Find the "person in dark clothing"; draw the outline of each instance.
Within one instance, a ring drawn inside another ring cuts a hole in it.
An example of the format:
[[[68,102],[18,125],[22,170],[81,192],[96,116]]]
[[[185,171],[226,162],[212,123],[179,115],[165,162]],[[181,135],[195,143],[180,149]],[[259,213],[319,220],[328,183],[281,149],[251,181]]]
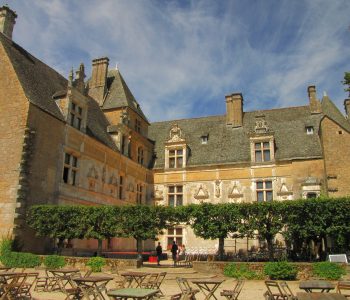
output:
[[[156,247],[157,261],[158,267],[160,264],[160,263],[162,252],[162,248],[160,244],[160,242],[158,242],[158,246]]]
[[[177,257],[178,251],[178,247],[175,240],[174,242],[173,240],[173,244],[171,249],[172,257],[174,262],[174,266],[176,266]]]

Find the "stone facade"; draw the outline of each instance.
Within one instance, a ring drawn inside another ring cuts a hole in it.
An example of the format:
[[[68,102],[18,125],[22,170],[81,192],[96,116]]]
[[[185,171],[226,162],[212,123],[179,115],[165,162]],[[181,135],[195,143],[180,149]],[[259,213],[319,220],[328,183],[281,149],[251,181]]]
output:
[[[226,115],[162,122],[150,123],[132,94],[119,71],[108,67],[108,58],[94,59],[90,80],[85,80],[84,65],[80,65],[75,75],[71,71],[68,80],[21,48],[11,40],[15,14],[2,6],[0,10],[0,18],[9,17],[5,26],[0,27],[0,73],[7,75],[0,78],[0,235],[14,234],[28,251],[47,252],[52,248],[52,241],[38,240],[25,224],[26,209],[35,203],[95,205],[155,204],[175,206],[207,202],[212,203],[291,200],[326,195],[333,197],[350,195],[349,175],[350,123],[326,95],[320,102],[314,86],[308,87],[309,104],[304,106],[261,111],[244,112],[242,93],[236,93],[223,97],[222,104],[227,106]],[[191,229],[183,225],[167,230],[160,238],[164,250],[174,239],[188,248],[204,248],[214,253],[218,241],[205,241],[196,237]],[[114,239],[103,244],[105,250],[135,250],[135,242],[131,239]],[[226,250],[234,252],[242,248],[257,246],[257,241],[226,239]],[[95,249],[97,241],[74,241],[74,248]],[[155,248],[153,242],[146,242],[144,246],[147,250]]]

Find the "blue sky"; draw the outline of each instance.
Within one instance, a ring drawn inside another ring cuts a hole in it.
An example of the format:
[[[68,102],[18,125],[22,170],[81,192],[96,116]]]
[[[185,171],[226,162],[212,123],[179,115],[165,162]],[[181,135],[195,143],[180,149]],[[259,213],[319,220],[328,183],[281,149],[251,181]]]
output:
[[[0,0],[0,4],[8,4],[18,15],[13,37],[16,42],[66,77],[72,67],[77,68],[81,62],[85,63],[87,75],[91,70],[91,59],[108,55],[110,59],[110,68],[118,67],[143,110],[151,121],[155,121],[225,114],[225,95],[235,92],[242,92],[244,99],[244,110],[248,111],[281,107],[304,105],[308,103],[307,86],[316,85],[319,99],[326,92],[343,112],[343,100],[347,96],[341,83],[345,71],[350,71],[350,0],[226,0],[180,1],[146,0],[45,0]]]

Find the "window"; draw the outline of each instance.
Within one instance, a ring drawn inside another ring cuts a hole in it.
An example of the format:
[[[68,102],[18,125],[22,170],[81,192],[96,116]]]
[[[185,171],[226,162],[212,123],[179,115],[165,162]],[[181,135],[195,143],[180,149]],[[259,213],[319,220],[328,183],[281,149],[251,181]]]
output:
[[[120,176],[119,183],[119,199],[124,199],[124,177],[122,176]]]
[[[83,111],[82,107],[73,102],[71,103],[70,118],[70,125],[74,127],[79,130],[81,129],[82,121],[82,111]]]
[[[137,154],[137,160],[139,164],[143,165],[144,159],[144,154],[143,149],[142,147],[138,147]]]
[[[76,185],[77,174],[78,170],[78,158],[75,156],[71,154],[65,153],[64,161],[63,178],[64,183],[70,184],[72,185]]]
[[[317,193],[313,192],[308,192],[306,196],[307,199],[317,198]]]
[[[205,136],[201,136],[201,144],[207,144],[208,142],[208,135],[203,135]]]
[[[273,200],[273,196],[272,181],[257,181],[256,184],[257,201],[260,202],[267,201],[271,201]]]
[[[177,245],[180,246],[183,244],[183,228],[179,227],[168,228],[167,243],[167,249],[170,250],[174,241],[176,241]]]
[[[183,204],[183,186],[181,185],[177,185],[179,186],[169,186],[168,189],[168,205],[173,207],[178,206],[182,206]]]
[[[169,168],[182,168],[183,164],[183,149],[171,149],[173,150],[169,150]]]
[[[141,184],[137,184],[136,199],[137,204],[142,204],[142,198],[143,188]]]
[[[271,155],[270,146],[270,142],[266,141],[264,142],[256,142],[255,141],[254,146],[255,162],[262,162],[271,161]]]
[[[314,128],[312,126],[308,126],[307,125],[306,130],[307,135],[312,135],[314,132]]]
[[[126,137],[127,136],[123,135],[121,137],[121,147],[120,152],[125,155],[126,143]]]
[[[135,131],[139,133],[141,132],[141,121],[137,119],[135,119]]]

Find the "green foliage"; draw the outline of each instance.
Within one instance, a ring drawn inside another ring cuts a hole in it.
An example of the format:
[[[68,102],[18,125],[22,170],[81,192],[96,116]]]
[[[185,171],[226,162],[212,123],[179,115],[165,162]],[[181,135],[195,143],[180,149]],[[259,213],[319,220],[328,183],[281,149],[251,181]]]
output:
[[[93,272],[101,272],[102,268],[102,267],[106,265],[106,261],[105,258],[101,257],[92,257],[87,261],[86,265],[90,267]]]
[[[10,252],[3,256],[2,257],[2,262],[4,266],[12,268],[33,268],[41,265],[41,260],[39,256],[34,254],[29,253],[17,252]]]
[[[345,72],[344,76],[344,80],[342,82],[343,84],[349,86],[345,89],[344,90],[349,92],[350,94],[350,72]]]
[[[341,265],[336,263],[330,262],[317,262],[319,263],[314,263],[313,268],[313,275],[321,279],[338,280],[344,275],[346,274],[346,272],[345,268]]]
[[[5,256],[12,251],[12,247],[13,241],[11,238],[3,238],[0,243],[0,261],[2,256]]]
[[[64,267],[66,264],[64,257],[56,255],[49,255],[44,258],[43,262],[46,267],[50,269],[58,269]]]
[[[219,258],[222,259],[224,254],[224,240],[230,232],[234,232],[238,230],[238,225],[241,221],[238,210],[237,205],[231,204],[216,204],[204,203],[200,205],[192,205],[188,206],[190,220],[190,224],[194,231],[195,235],[207,239],[219,239]]]
[[[257,237],[261,240],[266,240],[268,248],[269,254],[269,259],[272,260],[274,259],[273,254],[274,253],[273,244],[274,238],[276,234],[281,232],[285,224],[283,220],[284,211],[284,207],[285,203],[279,202],[260,202],[256,203],[245,203],[240,206],[240,212],[242,221],[240,225],[239,231],[244,234],[248,236],[254,236],[257,231]]]
[[[121,235],[125,237],[134,237],[137,241],[137,251],[140,252],[141,250],[141,245],[140,241],[143,240],[151,239],[155,240],[158,235],[162,234],[162,230],[168,227],[167,220],[169,217],[169,210],[162,206],[152,206],[138,205],[136,206],[125,206],[121,207],[119,217],[119,223],[121,226]]]
[[[248,264],[244,264],[230,263],[224,268],[224,275],[230,277],[232,277],[238,279],[263,279],[263,274],[262,274],[250,269],[249,268]]]
[[[31,207],[28,212],[27,219],[27,224],[36,231],[38,236],[56,238],[60,240],[78,238],[84,237],[86,224],[82,221],[85,220],[83,214],[85,210],[85,206],[77,206],[61,205],[57,206],[53,205],[37,205]]]
[[[269,262],[265,264],[264,269],[264,273],[270,277],[270,279],[275,280],[294,280],[296,277],[297,273],[297,269],[291,264],[285,261],[282,261],[278,262]]]

